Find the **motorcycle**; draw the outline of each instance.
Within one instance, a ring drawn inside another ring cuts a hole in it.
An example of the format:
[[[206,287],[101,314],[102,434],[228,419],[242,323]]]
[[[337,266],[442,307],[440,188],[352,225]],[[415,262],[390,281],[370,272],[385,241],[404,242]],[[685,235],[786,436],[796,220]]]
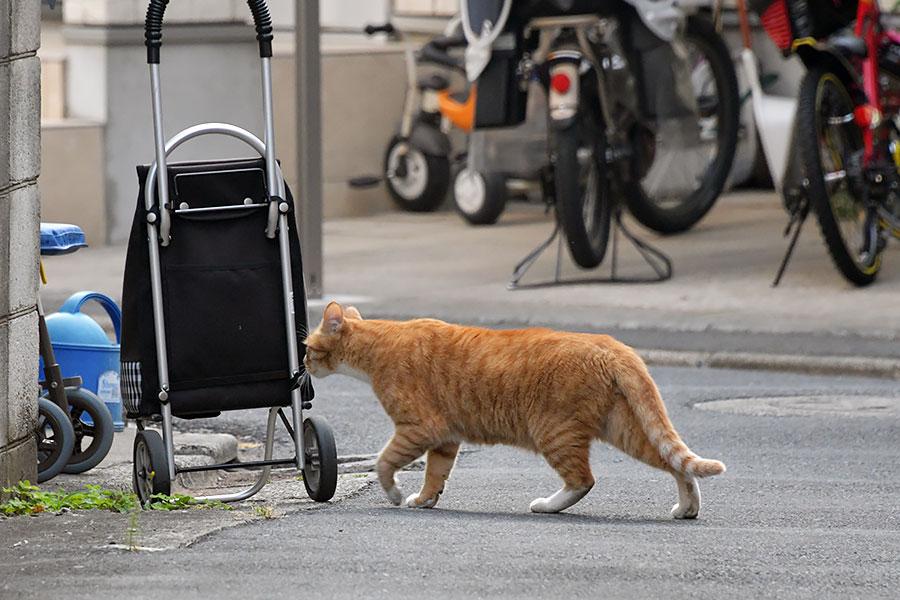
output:
[[[467,40],[466,73],[480,90],[475,104],[474,128],[515,126],[524,119],[528,80],[539,79],[547,95],[549,134],[545,200],[552,205],[574,262],[585,270],[601,264],[610,238],[610,225],[622,199],[637,221],[661,233],[676,233],[690,228],[710,210],[725,184],[737,141],[739,102],[736,77],[730,55],[704,9],[707,1],[591,0],[471,0],[461,4],[463,30]]]

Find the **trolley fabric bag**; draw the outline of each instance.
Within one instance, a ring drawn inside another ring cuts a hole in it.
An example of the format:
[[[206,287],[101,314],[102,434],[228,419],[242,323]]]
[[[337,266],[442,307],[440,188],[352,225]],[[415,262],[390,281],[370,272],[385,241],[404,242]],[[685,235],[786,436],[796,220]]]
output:
[[[301,377],[292,379],[288,362],[284,296],[278,238],[266,237],[267,210],[239,206],[267,202],[265,159],[261,158],[193,162],[169,163],[167,169],[172,210],[171,242],[160,248],[160,272],[164,301],[164,322],[169,379],[168,397],[173,415],[184,418],[211,417],[228,410],[291,405],[291,389],[304,385],[304,400],[312,399],[312,387],[301,365]],[[147,219],[144,188],[150,166],[137,167],[140,189],[127,250],[123,289],[121,355],[123,403],[130,419],[160,414],[158,362],[152,301]],[[300,245],[296,227],[288,227],[293,289],[294,316],[301,357],[307,328]],[[296,223],[291,192],[285,187],[289,223]],[[178,208],[200,209],[224,205],[236,207],[231,210],[178,212]]]

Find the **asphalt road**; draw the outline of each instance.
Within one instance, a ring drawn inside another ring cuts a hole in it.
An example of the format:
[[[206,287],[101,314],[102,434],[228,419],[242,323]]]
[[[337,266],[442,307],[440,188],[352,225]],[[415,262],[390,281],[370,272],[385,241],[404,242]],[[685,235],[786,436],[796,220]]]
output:
[[[558,516],[530,514],[528,502],[557,489],[560,481],[540,457],[505,447],[471,448],[461,455],[438,509],[422,511],[392,507],[376,484],[342,503],[219,532],[184,549],[157,553],[134,553],[103,550],[65,551],[25,564],[0,568],[9,577],[0,590],[28,589],[32,598],[79,597],[268,598],[321,597],[327,598],[498,597],[516,598],[679,597],[726,598],[894,598],[900,585],[900,475],[898,456],[900,391],[895,381],[697,369],[653,368],[677,429],[696,453],[726,462],[728,473],[701,482],[704,504],[697,522],[676,522],[667,515],[676,498],[674,480],[598,443],[591,459],[598,484],[583,501]],[[352,379],[335,377],[318,382],[317,411],[329,416],[342,455],[377,452],[392,428],[368,388]],[[823,394],[842,397],[876,396],[882,417],[862,417],[848,401],[839,411],[825,404],[803,416],[758,416],[697,409],[698,405],[719,399]],[[209,421],[210,425],[254,435],[243,414],[235,413]],[[402,473],[404,492],[411,493],[421,481],[421,472]]]

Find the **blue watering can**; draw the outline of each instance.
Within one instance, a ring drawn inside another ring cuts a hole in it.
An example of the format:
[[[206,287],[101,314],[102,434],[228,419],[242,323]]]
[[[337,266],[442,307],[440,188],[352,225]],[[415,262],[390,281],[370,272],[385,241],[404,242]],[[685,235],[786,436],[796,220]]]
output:
[[[82,376],[83,387],[93,392],[107,405],[113,417],[115,431],[122,431],[124,427],[120,386],[119,360],[121,333],[121,311],[114,301],[102,294],[90,291],[73,294],[62,306],[60,311],[45,317],[55,357],[64,377]],[[117,344],[111,343],[103,328],[91,317],[79,311],[89,300],[95,300],[105,309],[111,320],[115,331]]]

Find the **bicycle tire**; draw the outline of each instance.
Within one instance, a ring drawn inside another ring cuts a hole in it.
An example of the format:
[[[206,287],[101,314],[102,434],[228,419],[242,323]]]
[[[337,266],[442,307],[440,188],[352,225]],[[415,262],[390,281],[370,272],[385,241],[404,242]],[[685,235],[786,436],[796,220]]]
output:
[[[607,170],[599,158],[598,148],[604,147],[604,136],[598,127],[592,127],[584,111],[575,123],[552,134],[550,140],[550,153],[554,157],[553,174],[557,220],[565,235],[570,254],[574,262],[583,269],[594,268],[602,262],[608,246],[613,200]],[[589,216],[591,222],[590,226],[586,221]],[[590,194],[594,196],[592,204]]]
[[[852,113],[855,105],[846,87],[839,77],[824,66],[818,66],[808,71],[802,80],[798,97],[797,132],[801,158],[809,185],[807,191],[811,205],[816,215],[825,244],[836,267],[849,282],[861,287],[871,284],[876,278],[881,264],[881,251],[877,250],[873,255],[852,249],[857,244],[847,239],[842,230],[837,211],[849,216],[854,210],[859,216],[861,200],[846,169],[844,179],[826,183],[825,178],[826,169],[840,171],[849,156],[839,148],[834,148],[835,135],[827,142],[831,156],[830,160],[838,165],[824,165],[820,137],[830,138],[824,131],[823,117],[826,112],[840,114]],[[852,145],[851,153],[857,153],[865,146],[858,126],[851,121],[828,131],[839,131],[848,146]],[[861,230],[863,238],[860,248],[868,245],[867,236],[872,235],[871,226],[864,223],[863,228],[869,227],[870,231]]]
[[[636,163],[631,180],[627,185],[626,203],[631,214],[643,225],[659,233],[666,234],[680,233],[691,228],[710,211],[724,188],[733,160],[738,139],[740,104],[736,73],[728,48],[710,21],[702,16],[692,16],[687,19],[685,39],[701,52],[706,58],[716,85],[717,101],[715,110],[717,121],[715,157],[709,162],[698,187],[690,194],[684,197],[675,198],[673,204],[666,206],[661,204],[662,199],[653,197],[645,188],[646,177],[637,172]]]

